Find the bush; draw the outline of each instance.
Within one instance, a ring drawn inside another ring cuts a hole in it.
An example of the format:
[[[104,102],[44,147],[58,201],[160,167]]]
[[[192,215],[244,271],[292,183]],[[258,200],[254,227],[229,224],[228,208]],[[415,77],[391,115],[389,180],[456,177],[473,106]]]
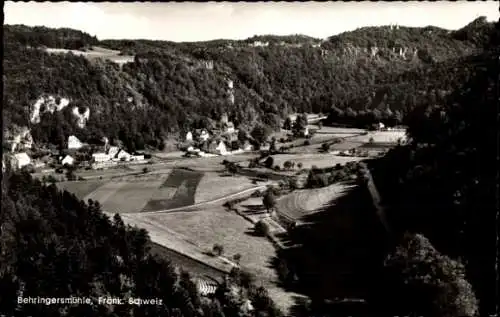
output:
[[[223,246],[219,244],[214,244],[213,248],[212,249],[212,253],[217,256],[221,256],[223,254],[224,250]]]
[[[274,168],[274,170],[279,171],[281,170],[281,167],[279,165],[275,165]]]
[[[146,167],[145,166],[142,170],[143,173],[145,174],[149,172],[149,169]]]
[[[262,236],[265,236],[269,234],[270,230],[268,224],[263,221],[264,220],[259,220],[255,225],[254,229],[256,233]]]
[[[308,146],[312,144],[311,143],[309,139],[304,141],[304,146]]]
[[[303,165],[300,161],[297,165],[298,168],[301,169],[302,169]]]
[[[272,168],[272,167],[274,163],[274,158],[270,156],[265,160],[264,165],[268,168]]]

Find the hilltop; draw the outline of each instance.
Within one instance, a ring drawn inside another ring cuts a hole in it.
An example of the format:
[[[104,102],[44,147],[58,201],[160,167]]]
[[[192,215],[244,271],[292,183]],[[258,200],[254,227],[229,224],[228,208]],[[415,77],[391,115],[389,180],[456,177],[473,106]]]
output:
[[[417,104],[422,103],[451,91],[464,73],[463,59],[482,51],[485,39],[493,24],[478,19],[457,32],[432,27],[414,28],[391,26],[363,28],[321,40],[299,35],[289,36],[256,36],[243,41],[225,40],[190,43],[142,40],[100,40],[83,32],[66,29],[51,29],[43,27],[5,26],[4,97],[4,126],[30,126],[35,142],[48,142],[57,144],[72,133],[83,140],[104,135],[113,140],[120,140],[128,147],[142,148],[146,145],[161,148],[165,139],[177,136],[179,132],[209,126],[225,112],[238,128],[250,129],[259,121],[275,129],[279,127],[281,119],[293,112],[329,113],[333,106],[344,110],[361,111],[388,108],[403,115]],[[33,124],[29,121],[36,103],[43,96],[68,99],[71,105],[52,115],[42,111],[40,123]],[[75,116],[70,115],[76,106],[84,113],[88,108],[90,116],[84,129],[74,124]],[[95,58],[103,49],[114,53]],[[442,69],[456,69],[451,75]],[[411,93],[401,94],[410,87]],[[75,50],[70,52],[56,49]]]

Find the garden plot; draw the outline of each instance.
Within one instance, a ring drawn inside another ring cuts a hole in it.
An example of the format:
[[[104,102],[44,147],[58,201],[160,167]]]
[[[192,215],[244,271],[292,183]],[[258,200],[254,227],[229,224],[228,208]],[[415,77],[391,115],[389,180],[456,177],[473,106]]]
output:
[[[396,144],[400,138],[403,142],[406,138],[406,131],[374,131],[369,133],[365,135],[356,136],[349,139],[350,142],[365,143],[369,143],[372,139],[373,143],[392,143]]]

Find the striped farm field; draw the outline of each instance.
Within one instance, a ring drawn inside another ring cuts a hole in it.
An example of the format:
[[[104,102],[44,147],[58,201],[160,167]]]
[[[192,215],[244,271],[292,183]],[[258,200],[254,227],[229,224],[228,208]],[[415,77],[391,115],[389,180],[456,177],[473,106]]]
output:
[[[297,190],[287,195],[280,198],[277,202],[276,208],[278,212],[288,218],[299,220],[304,216],[318,211],[327,206],[336,198],[343,194],[343,193],[352,186],[340,183],[336,183],[326,187],[314,189]]]
[[[233,193],[239,192],[249,188],[255,187],[255,183],[254,185],[249,178],[241,176],[224,176],[217,173],[205,173],[205,174],[199,183],[196,192],[195,199],[195,203],[212,200],[229,195]]]
[[[191,205],[195,203],[195,196],[198,185],[204,174],[200,172],[191,171],[182,169],[175,169],[170,173],[165,181],[157,187],[162,191],[168,193],[168,198],[157,198],[149,200],[141,211],[154,211],[177,208]],[[158,197],[153,192],[151,196]],[[176,193],[172,193],[174,189]]]
[[[69,181],[56,183],[57,187],[63,190],[67,190],[67,191],[76,195],[80,199],[85,199],[87,195],[98,189],[98,188],[106,183],[107,181],[93,180],[91,181]]]

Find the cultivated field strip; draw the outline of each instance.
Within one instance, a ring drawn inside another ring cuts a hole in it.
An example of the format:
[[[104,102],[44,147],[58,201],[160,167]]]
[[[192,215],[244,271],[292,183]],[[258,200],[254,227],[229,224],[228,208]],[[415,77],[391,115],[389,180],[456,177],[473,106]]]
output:
[[[295,191],[290,194],[278,199],[276,208],[278,213],[282,214],[285,218],[299,220],[304,216],[318,211],[327,206],[334,200],[341,195],[350,187],[340,183],[336,183],[326,187],[314,189],[300,190]]]
[[[104,209],[110,212],[124,213],[139,212],[147,203],[156,190],[162,183],[163,179],[159,178],[160,179],[151,179],[148,181],[127,181],[127,183],[115,192],[112,196],[102,203],[103,209]]]
[[[205,250],[200,248],[194,243],[190,241],[192,239],[185,235],[176,231],[170,229],[162,223],[147,219],[140,214],[126,214],[122,215],[122,218],[125,223],[140,228],[146,229],[150,237],[151,241],[188,257],[212,267],[217,270],[229,273],[233,266],[216,257],[213,257],[205,254]]]
[[[95,201],[99,201],[99,203],[103,204],[111,197],[121,188],[126,185],[127,185],[127,182],[122,181],[115,182],[117,181],[111,181],[106,183],[101,186],[96,190],[87,195],[84,200],[86,201],[89,199],[91,199]]]
[[[195,203],[199,203],[201,202],[224,197],[233,193],[242,191],[256,186],[252,183],[249,178],[240,176],[223,177],[216,173],[205,173],[204,177],[201,180],[196,190]]]
[[[204,173],[199,172],[189,171],[181,169],[174,169],[160,187],[160,189],[165,188],[169,188],[168,191],[170,197],[161,199],[153,199],[147,202],[142,211],[146,212],[177,208],[178,208],[195,204],[195,199],[196,189]],[[171,195],[171,188],[176,188],[175,194]]]
[[[63,190],[67,190],[69,192],[74,194],[80,199],[84,199],[91,193],[95,191],[106,183],[106,181],[68,181],[56,183],[57,187]]]

